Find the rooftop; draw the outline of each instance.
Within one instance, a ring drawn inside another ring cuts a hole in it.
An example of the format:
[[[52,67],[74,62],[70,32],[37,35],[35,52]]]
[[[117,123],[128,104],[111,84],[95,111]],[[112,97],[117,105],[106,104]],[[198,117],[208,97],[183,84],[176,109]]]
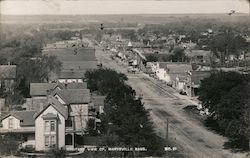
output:
[[[63,71],[59,73],[58,74],[58,78],[61,79],[81,79],[85,78],[85,72],[87,71]]]
[[[195,85],[199,85],[203,79],[204,79],[210,76],[211,72],[209,71],[194,71],[192,72],[191,73],[191,82],[195,84]]]
[[[33,96],[46,96],[51,89],[51,91],[53,90],[57,87],[58,87],[62,89],[87,89],[87,83],[85,82],[81,83],[66,83],[68,84],[62,83],[31,83],[30,86],[30,95]]]
[[[48,91],[54,89],[57,85],[57,83],[31,83],[30,86],[30,95],[33,96],[46,96],[48,93]]]
[[[9,112],[2,112],[1,116],[0,114],[1,121],[6,118],[10,116],[12,116],[20,120],[23,120],[20,122],[20,126],[33,126],[35,125],[35,121],[34,121],[33,117],[36,112],[37,111],[11,111]]]
[[[62,89],[87,89],[87,83],[85,82],[81,83],[65,83],[67,84],[63,83],[58,83],[59,87]]]
[[[185,73],[189,71],[192,71],[192,65],[190,64],[185,63],[173,62],[159,62],[159,67],[168,70],[168,73],[177,73],[175,74]]]
[[[201,50],[192,50],[191,53],[190,51],[188,55],[192,57],[199,56],[210,56],[211,55],[211,51]]]
[[[54,92],[53,93],[55,96],[56,94],[60,97],[68,104],[72,104],[85,103],[89,103],[90,101],[90,90],[88,89],[65,89],[61,90],[57,90]]]
[[[36,118],[35,119],[45,111],[49,106],[53,106],[61,115],[65,117],[65,119],[67,119],[68,115],[67,109],[55,98],[53,96],[49,96],[45,107],[39,111],[35,113],[34,117],[32,118]]]
[[[50,56],[52,55],[57,56],[58,59],[63,62],[66,61],[96,61],[95,50],[96,49],[90,48],[78,48],[80,49],[72,48],[61,48],[57,49],[46,49],[43,51],[43,55],[46,55]]]
[[[66,70],[82,71],[90,69],[96,69],[97,67],[97,61],[83,61],[85,62],[81,61],[64,61],[66,62],[62,62],[62,69],[63,71]]]

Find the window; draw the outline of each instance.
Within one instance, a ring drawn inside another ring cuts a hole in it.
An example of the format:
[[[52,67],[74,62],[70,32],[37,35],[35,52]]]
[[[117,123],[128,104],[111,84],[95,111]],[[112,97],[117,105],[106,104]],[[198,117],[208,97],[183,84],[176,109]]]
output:
[[[51,138],[50,142],[51,140],[50,144],[52,144],[49,146],[54,147],[55,147],[56,143],[56,140],[54,135],[52,135]]]
[[[9,128],[13,128],[13,118],[9,118]]]
[[[49,147],[49,136],[45,136],[45,147]]]
[[[54,121],[47,121],[49,120],[45,121],[45,132],[55,132],[56,130],[56,121],[52,120]]]
[[[45,132],[49,132],[50,130],[50,125],[49,127],[50,123],[49,121],[45,121]]]
[[[45,138],[45,147],[50,148],[55,148],[56,146],[56,136],[54,135],[46,135]]]
[[[55,121],[51,121],[50,129],[53,133],[55,130]]]

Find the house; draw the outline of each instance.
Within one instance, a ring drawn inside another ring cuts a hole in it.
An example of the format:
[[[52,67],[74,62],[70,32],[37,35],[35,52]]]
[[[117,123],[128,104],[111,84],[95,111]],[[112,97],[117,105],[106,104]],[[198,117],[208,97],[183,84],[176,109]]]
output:
[[[16,69],[16,65],[10,65],[10,63],[7,64],[9,65],[0,65],[0,87],[4,87],[6,91],[10,91],[13,90],[15,81],[16,81],[16,73],[17,73]]]
[[[61,49],[46,49],[42,51],[43,55],[50,56],[55,56],[62,62],[62,66],[61,70],[64,71],[84,72],[87,70],[96,69],[97,67],[97,62],[95,54],[95,49],[91,48],[65,48]]]
[[[202,81],[203,80],[208,77],[210,76],[210,71],[194,71],[192,72],[188,72],[187,80],[185,81],[184,90],[188,96],[193,97],[193,96],[197,96],[198,89]]]
[[[81,134],[85,128],[86,128],[89,115],[88,111],[89,111],[90,96],[90,92],[89,89],[64,89],[62,90],[55,90],[52,94],[58,101],[68,109],[70,119],[74,120],[75,126],[75,132],[79,134]]]
[[[27,145],[32,146],[38,151],[42,151],[46,150],[55,149],[65,148],[66,150],[70,149],[74,149],[77,136],[84,134],[87,123],[90,118],[95,118],[96,115],[91,114],[89,110],[91,105],[95,107],[99,113],[103,113],[104,97],[99,96],[95,95],[96,96],[91,97],[89,89],[86,89],[86,84],[82,83],[71,83],[67,84],[57,83],[32,83],[30,92],[32,97],[38,100],[40,99],[40,107],[32,111],[22,111],[2,112],[0,115],[1,120],[0,129],[0,133],[4,134],[11,132],[18,133],[22,134],[23,138],[22,143],[23,146]]]
[[[186,76],[186,74],[188,71],[192,71],[192,67],[191,64],[175,62],[159,62],[157,67],[158,67],[157,71],[156,72],[156,76],[159,77],[157,78],[166,82],[174,87],[176,86],[176,81],[175,81],[177,76],[180,77]]]
[[[81,71],[61,71],[57,76],[57,81],[60,83],[83,83],[85,78],[85,72]]]
[[[33,115],[37,112],[35,111],[12,111],[10,112],[1,112],[0,115],[0,134],[3,135],[9,133],[14,133],[20,135],[21,135],[22,142],[26,142],[21,145],[28,145],[35,146],[35,122],[33,118]]]
[[[148,74],[155,75],[157,70],[158,69],[157,64],[156,62],[147,62],[146,65],[146,71]]]
[[[58,101],[54,98],[50,97],[49,96],[47,105],[41,110],[34,115],[35,123],[35,147],[36,151],[41,151],[53,149],[58,149],[65,148],[65,122],[68,118],[68,112],[66,108]]]
[[[50,91],[51,91],[57,87],[59,85],[56,83],[31,83],[30,86],[31,105],[32,106],[28,109],[38,110],[43,109],[43,107],[47,101],[47,97]]]
[[[83,83],[31,83],[30,85],[30,89],[31,103],[32,101],[30,109],[39,110],[42,108],[47,101],[47,96],[53,92],[54,90],[59,89],[86,89],[87,87],[87,83],[85,82],[81,82]]]
[[[181,76],[177,75],[175,81],[174,86],[175,84],[175,89],[179,92],[183,92],[184,91],[184,87],[186,79],[187,79],[185,75],[182,76],[180,75]]]
[[[97,114],[97,115],[100,114],[104,113],[104,102],[106,97],[105,96],[101,96],[94,94],[92,94],[91,97],[91,101],[93,104],[93,108]]]
[[[210,63],[211,55],[212,55],[211,51],[201,50],[192,50],[192,51],[187,54],[187,55],[190,59],[192,63]]]
[[[146,63],[147,59],[146,58],[143,54],[143,52],[138,50],[139,49],[132,49],[133,53],[135,54],[135,58],[137,62],[136,61],[137,65],[137,66],[140,70],[145,71],[146,71],[146,70],[145,66],[146,68]]]

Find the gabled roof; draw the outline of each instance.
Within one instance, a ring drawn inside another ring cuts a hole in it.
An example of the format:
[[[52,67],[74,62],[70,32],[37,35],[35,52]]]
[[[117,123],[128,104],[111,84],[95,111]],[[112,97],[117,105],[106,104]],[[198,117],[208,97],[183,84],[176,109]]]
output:
[[[66,119],[68,118],[68,114],[67,109],[63,106],[65,105],[63,105],[55,98],[51,96],[49,96],[47,106],[46,106],[34,115],[34,117],[35,119],[43,113],[48,107],[52,106]]]
[[[97,67],[97,61],[65,61],[63,62],[62,63],[62,70],[71,70],[73,69],[75,71],[85,71],[89,69],[96,69]]]
[[[92,95],[91,100],[94,104],[96,106],[104,106],[104,102],[106,97],[104,96],[93,96]]]
[[[91,48],[78,48],[80,49],[72,48],[61,48],[57,49],[46,49],[42,52],[44,56],[45,55],[51,56],[52,55],[53,55],[58,57],[62,62],[65,61],[72,61],[76,60],[79,61],[91,61],[96,60],[95,55],[95,49]],[[80,58],[77,58],[78,57]]]
[[[57,83],[31,83],[30,86],[30,95],[33,96],[46,96],[48,93],[48,91],[54,89],[57,85]]]
[[[33,117],[36,112],[37,111],[12,111],[10,112],[6,112],[2,113],[2,115],[0,117],[1,117],[1,121],[10,116],[12,116],[16,118],[21,121],[22,119],[22,122],[20,122],[20,126],[33,126],[35,125],[35,121]]]
[[[68,104],[74,104],[89,103],[90,101],[90,90],[88,89],[65,89],[61,90],[57,90],[52,94],[56,95],[56,94],[64,101]]]
[[[211,51],[201,50],[191,50],[193,51],[189,52],[188,56],[194,57],[197,56],[207,56],[207,57],[211,55]]]
[[[58,83],[58,86],[62,89],[87,89],[87,83],[85,82],[81,82],[83,83]]]
[[[170,73],[186,73],[188,71],[192,71],[192,65],[190,64],[185,63],[173,62],[159,62],[159,67],[167,70],[169,74]]]
[[[16,65],[0,65],[0,79],[12,79],[16,78]]]
[[[60,71],[62,72],[58,73],[58,79],[84,79],[85,77],[85,72],[87,71]]]
[[[192,67],[191,64],[170,64],[166,66],[168,67],[167,68],[169,72],[170,73],[186,73],[188,71],[192,71]]]

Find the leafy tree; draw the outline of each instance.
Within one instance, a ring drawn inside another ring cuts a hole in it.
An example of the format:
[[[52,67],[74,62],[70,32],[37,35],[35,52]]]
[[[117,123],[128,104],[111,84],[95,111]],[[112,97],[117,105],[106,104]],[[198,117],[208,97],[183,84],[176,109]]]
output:
[[[164,142],[155,133],[154,129],[153,124],[150,119],[148,111],[145,109],[143,104],[140,99],[135,98],[136,93],[131,87],[124,82],[127,78],[124,74],[120,74],[112,70],[108,69],[101,69],[85,73],[92,90],[97,90],[101,92],[101,94],[106,95],[104,107],[104,113],[100,115],[101,123],[100,129],[102,136],[103,144],[111,146],[117,146],[121,145],[129,147],[138,147],[145,146],[148,150],[146,153],[149,155],[162,155]]]
[[[85,75],[88,79],[87,82],[88,88],[89,88],[91,92],[99,90],[97,91],[102,94],[106,94],[110,92],[114,86],[115,87],[118,86],[128,79],[127,78],[124,74],[118,73],[116,71],[109,69],[100,69],[92,71],[87,71]]]
[[[227,57],[232,54],[238,56],[241,51],[243,51],[243,52],[248,50],[248,44],[244,38],[240,35],[236,33],[231,29],[233,28],[222,27],[220,33],[214,36],[213,37],[210,42],[210,48],[221,60],[221,64],[224,64],[225,60],[225,57]]]
[[[213,121],[217,126],[217,130],[221,131],[223,135],[228,136],[235,143],[240,143],[235,147],[244,149],[248,148],[249,134],[248,136],[249,122],[249,118],[246,109],[249,109],[248,101],[249,99],[249,77],[235,72],[225,72],[219,71],[221,72],[216,72],[212,73],[210,77],[203,80],[199,89],[199,100],[201,100],[203,105],[208,108],[212,115],[208,118]]]
[[[150,62],[157,62],[158,61],[158,57],[156,55],[152,54],[151,54],[147,56],[146,57],[147,61]]]
[[[177,47],[175,48],[174,48],[173,52],[170,56],[169,54],[169,60],[173,61],[174,62],[183,62],[187,60],[187,58],[184,52],[184,49],[180,48],[181,47]]]

